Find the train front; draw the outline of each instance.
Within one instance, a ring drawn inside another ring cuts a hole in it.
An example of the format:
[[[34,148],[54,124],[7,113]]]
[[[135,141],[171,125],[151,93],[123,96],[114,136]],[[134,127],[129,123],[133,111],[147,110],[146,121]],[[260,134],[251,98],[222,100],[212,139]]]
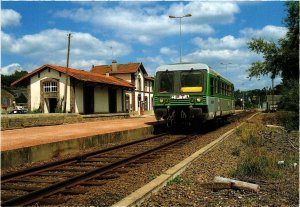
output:
[[[206,81],[207,69],[195,69],[192,67],[184,67],[182,64],[181,67],[176,67],[176,70],[170,68],[165,70],[157,71],[155,79],[154,96],[154,109],[155,115],[157,120],[164,119],[167,121],[167,125],[171,126],[175,124],[185,125],[189,125],[194,121],[201,121],[205,120],[205,114],[207,114],[206,93]]]

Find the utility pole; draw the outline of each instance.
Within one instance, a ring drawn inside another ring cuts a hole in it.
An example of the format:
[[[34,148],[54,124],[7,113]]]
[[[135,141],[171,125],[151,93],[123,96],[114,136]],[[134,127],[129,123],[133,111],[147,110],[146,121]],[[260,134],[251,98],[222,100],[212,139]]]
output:
[[[69,77],[68,73],[69,65],[70,47],[70,45],[71,33],[68,33],[68,42],[67,57],[66,73],[65,89],[64,90],[64,106],[63,110],[66,114],[67,112],[66,108],[67,102],[67,93],[68,81]]]
[[[274,78],[276,78],[272,76],[272,106],[270,107],[272,112],[273,110],[274,112]],[[271,107],[272,107],[272,108],[271,109]]]

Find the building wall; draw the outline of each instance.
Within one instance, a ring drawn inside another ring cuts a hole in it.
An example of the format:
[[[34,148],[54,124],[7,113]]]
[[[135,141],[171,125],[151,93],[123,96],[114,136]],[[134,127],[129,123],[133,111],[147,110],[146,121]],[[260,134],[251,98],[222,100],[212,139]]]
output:
[[[131,83],[131,74],[118,74],[114,75],[114,76],[124,80],[130,83]]]
[[[94,109],[95,113],[107,113],[109,112],[108,97],[108,87],[95,87],[94,90]]]
[[[81,83],[77,83],[75,86],[75,113],[82,113],[84,112],[83,97],[83,88]]]
[[[122,112],[122,103],[123,105],[122,101],[122,89],[118,89],[117,92],[117,112]],[[125,101],[125,97],[124,97],[123,98],[124,102]],[[124,92],[123,97],[124,95],[125,93]]]
[[[39,108],[40,107],[41,99],[41,90],[40,81],[49,78],[59,79],[59,90],[60,88],[59,95],[59,101],[63,100],[65,87],[66,79],[66,75],[55,70],[49,69],[51,70],[46,69],[31,77],[30,82],[31,86],[30,87],[31,106],[30,110],[35,110]],[[68,79],[67,96],[67,105],[66,110],[70,112],[70,78]],[[46,106],[47,102],[45,100],[43,108],[45,112],[45,113],[49,113]]]
[[[14,107],[13,105],[13,101],[15,101],[15,97],[12,94],[5,90],[1,89],[1,107],[4,109],[6,109],[10,107]]]

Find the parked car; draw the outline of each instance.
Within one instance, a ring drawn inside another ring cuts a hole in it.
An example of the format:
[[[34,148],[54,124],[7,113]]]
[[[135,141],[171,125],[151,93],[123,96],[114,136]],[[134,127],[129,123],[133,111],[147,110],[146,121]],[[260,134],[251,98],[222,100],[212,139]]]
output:
[[[21,109],[15,109],[10,112],[8,113],[11,114],[26,114],[27,112],[27,110]]]

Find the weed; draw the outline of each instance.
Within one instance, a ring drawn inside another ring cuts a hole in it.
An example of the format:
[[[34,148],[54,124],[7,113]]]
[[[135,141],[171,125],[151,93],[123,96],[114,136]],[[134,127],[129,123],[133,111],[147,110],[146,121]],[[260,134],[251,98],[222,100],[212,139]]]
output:
[[[231,153],[233,156],[240,156],[240,148],[237,147],[233,148],[233,149]]]
[[[183,179],[179,176],[177,176],[171,180],[167,182],[167,186],[171,185],[175,185],[173,184],[178,185],[179,185],[183,183]]]
[[[236,134],[240,136],[242,131],[240,127],[238,129],[237,127],[235,131],[236,133]]]
[[[149,175],[149,179],[152,180],[153,180],[158,176],[154,175]]]
[[[250,151],[243,157],[239,160],[237,167],[232,173],[232,175],[240,177],[263,177],[278,178],[282,177],[282,170],[280,170],[277,163],[278,159],[278,155],[277,155],[273,153],[268,153],[264,150],[259,148],[257,148]]]

